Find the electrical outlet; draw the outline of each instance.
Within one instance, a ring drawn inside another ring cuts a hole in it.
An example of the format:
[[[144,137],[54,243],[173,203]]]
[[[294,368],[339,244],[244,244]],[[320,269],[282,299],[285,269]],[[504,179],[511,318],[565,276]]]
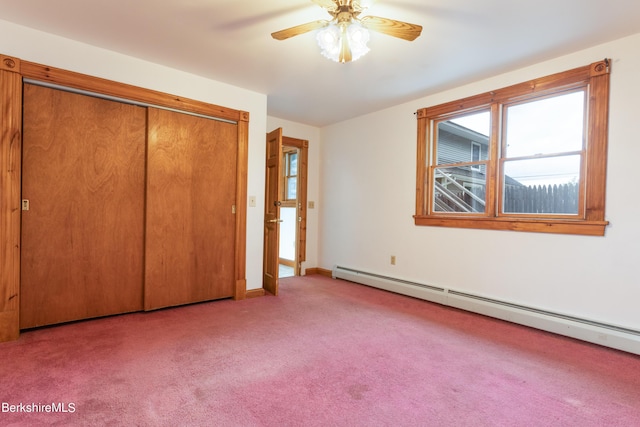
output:
[[[395,255],[391,255],[390,260],[391,265],[396,265],[396,257]]]
[[[314,201],[308,201],[308,207],[309,209],[313,209],[315,208],[315,204]]]

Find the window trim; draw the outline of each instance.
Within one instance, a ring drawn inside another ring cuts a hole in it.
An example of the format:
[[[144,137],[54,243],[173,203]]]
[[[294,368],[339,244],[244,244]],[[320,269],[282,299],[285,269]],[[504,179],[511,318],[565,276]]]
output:
[[[606,59],[592,64],[462,99],[417,110],[417,164],[415,225],[554,233],[584,235],[603,236],[609,222],[605,220],[605,205],[610,73],[610,61]],[[500,163],[499,152],[501,128],[500,117],[502,105],[529,98],[550,95],[576,89],[584,86],[587,90],[586,171],[581,183],[584,187],[582,217],[535,217],[504,214],[497,216],[498,183]],[[432,194],[429,179],[429,167],[433,150],[432,124],[445,118],[484,109],[490,109],[492,119],[487,168],[488,179],[486,193],[487,213],[483,216],[459,214],[431,213],[428,208]]]
[[[281,199],[283,207],[295,207],[296,205],[297,195],[299,187],[298,186],[298,174],[290,175],[291,161],[291,157],[294,153],[299,159],[299,152],[300,150],[294,147],[283,147],[282,178],[283,182],[282,189],[282,194]],[[288,190],[289,180],[296,177],[296,198],[292,199],[288,199]]]

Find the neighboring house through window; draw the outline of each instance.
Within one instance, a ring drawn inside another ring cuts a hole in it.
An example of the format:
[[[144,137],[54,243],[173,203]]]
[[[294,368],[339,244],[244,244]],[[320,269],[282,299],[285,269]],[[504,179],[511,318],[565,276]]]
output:
[[[481,159],[482,148],[481,144],[474,141],[472,141],[471,144],[471,161],[474,162],[479,162]],[[474,164],[472,168],[477,170],[481,169],[479,164]]]

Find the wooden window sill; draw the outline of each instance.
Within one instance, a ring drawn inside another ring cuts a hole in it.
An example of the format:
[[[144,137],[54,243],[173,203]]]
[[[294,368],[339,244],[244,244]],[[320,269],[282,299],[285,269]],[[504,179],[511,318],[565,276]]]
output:
[[[475,218],[465,217],[457,218],[437,216],[426,216],[414,215],[415,225],[422,226],[434,226],[460,228],[519,231],[564,234],[598,236],[604,236],[606,226],[610,223],[607,221],[591,221],[581,220],[559,219],[548,220],[542,219],[520,218],[485,218],[487,217]]]

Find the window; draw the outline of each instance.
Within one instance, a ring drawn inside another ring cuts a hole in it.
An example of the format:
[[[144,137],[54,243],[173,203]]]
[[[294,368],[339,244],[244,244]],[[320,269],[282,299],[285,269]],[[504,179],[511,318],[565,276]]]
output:
[[[284,194],[283,201],[295,201],[297,197],[298,153],[297,149],[286,147],[288,149],[284,151],[283,172],[284,183],[283,188]]]
[[[419,225],[596,235],[603,235],[607,222],[604,217],[609,88],[609,60],[604,60],[590,65],[468,98],[424,109],[418,111],[418,153],[416,210],[415,223]]]

